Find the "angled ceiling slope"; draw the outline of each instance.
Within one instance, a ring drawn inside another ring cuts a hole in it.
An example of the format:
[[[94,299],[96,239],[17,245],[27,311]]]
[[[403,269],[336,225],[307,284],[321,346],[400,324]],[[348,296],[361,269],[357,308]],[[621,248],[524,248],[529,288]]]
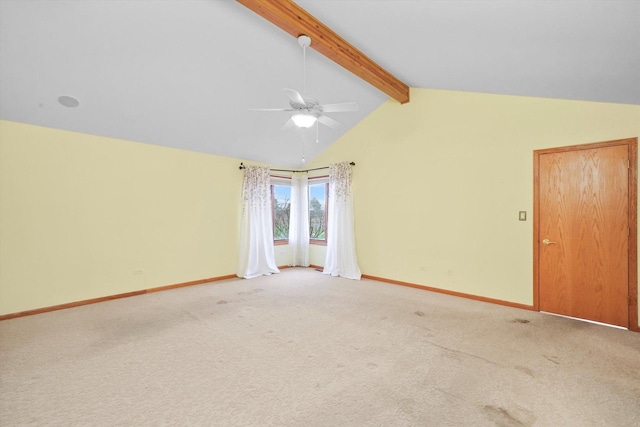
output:
[[[300,168],[303,151],[307,161],[311,160],[386,100],[387,96],[312,49],[307,52],[307,92],[323,103],[358,102],[360,110],[336,117],[343,124],[339,129],[301,130],[281,130],[282,123],[290,117],[287,113],[262,114],[249,109],[264,107],[288,107],[282,88],[302,88],[303,63],[300,47],[295,39],[236,2],[212,0],[150,0],[114,2],[99,0],[0,0],[0,119],[264,163],[291,168]],[[68,108],[58,101],[59,96],[71,96],[80,102],[76,108]]]
[[[307,160],[311,160],[388,99],[388,95],[315,50],[306,49],[307,93],[323,104],[356,101],[360,110],[334,117],[344,125],[339,129],[320,128],[317,144],[315,131],[280,130],[290,113],[258,113],[250,108],[288,108],[282,88],[303,89],[303,64],[301,50],[294,37],[237,2],[216,0],[140,0],[134,1],[74,0],[0,0],[0,119],[224,156],[298,169],[303,149]],[[411,87],[640,105],[640,0],[454,0],[387,1],[377,0],[295,0],[296,3]],[[67,95],[80,101],[76,108],[65,107],[57,99]]]

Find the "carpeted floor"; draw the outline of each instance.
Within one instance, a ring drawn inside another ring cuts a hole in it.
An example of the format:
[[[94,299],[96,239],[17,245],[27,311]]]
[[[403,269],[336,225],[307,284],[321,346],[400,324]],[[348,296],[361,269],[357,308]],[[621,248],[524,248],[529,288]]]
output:
[[[325,276],[312,269],[286,269],[277,275],[248,280],[232,280],[167,291],[0,322],[0,426],[40,425],[133,426],[165,425],[253,426],[640,426],[640,334],[563,318],[371,281],[353,281]]]

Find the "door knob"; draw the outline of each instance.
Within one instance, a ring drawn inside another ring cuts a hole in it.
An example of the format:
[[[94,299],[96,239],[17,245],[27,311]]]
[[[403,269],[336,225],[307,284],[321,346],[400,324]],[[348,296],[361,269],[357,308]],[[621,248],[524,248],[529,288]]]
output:
[[[551,241],[548,239],[544,239],[542,242],[543,244],[548,245],[557,244],[556,242],[552,241]]]

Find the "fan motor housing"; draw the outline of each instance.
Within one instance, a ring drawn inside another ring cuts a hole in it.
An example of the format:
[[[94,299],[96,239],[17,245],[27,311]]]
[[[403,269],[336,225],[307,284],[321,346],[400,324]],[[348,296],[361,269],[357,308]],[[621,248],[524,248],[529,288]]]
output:
[[[291,107],[297,111],[302,111],[318,113],[322,113],[322,107],[316,99],[312,98],[304,98],[305,104],[303,105],[298,103],[290,102]]]

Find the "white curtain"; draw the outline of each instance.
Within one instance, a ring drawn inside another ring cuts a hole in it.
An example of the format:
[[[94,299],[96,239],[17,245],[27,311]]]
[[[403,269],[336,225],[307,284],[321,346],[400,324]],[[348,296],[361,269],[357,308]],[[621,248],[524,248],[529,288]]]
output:
[[[330,165],[329,188],[329,200],[331,204],[328,209],[327,240],[327,248],[323,273],[357,280],[361,279],[361,272],[357,263],[354,222],[353,199],[351,186],[352,178],[352,168],[349,161]]]
[[[308,202],[308,177],[306,173],[293,173],[291,180],[291,198],[290,211],[289,234],[289,244],[291,255],[290,266],[309,266],[309,225]]]
[[[275,260],[273,240],[273,229],[270,184],[270,171],[269,167],[246,166],[244,177],[242,195],[242,213],[240,233],[238,265],[237,263],[236,276],[247,279],[279,272]]]

